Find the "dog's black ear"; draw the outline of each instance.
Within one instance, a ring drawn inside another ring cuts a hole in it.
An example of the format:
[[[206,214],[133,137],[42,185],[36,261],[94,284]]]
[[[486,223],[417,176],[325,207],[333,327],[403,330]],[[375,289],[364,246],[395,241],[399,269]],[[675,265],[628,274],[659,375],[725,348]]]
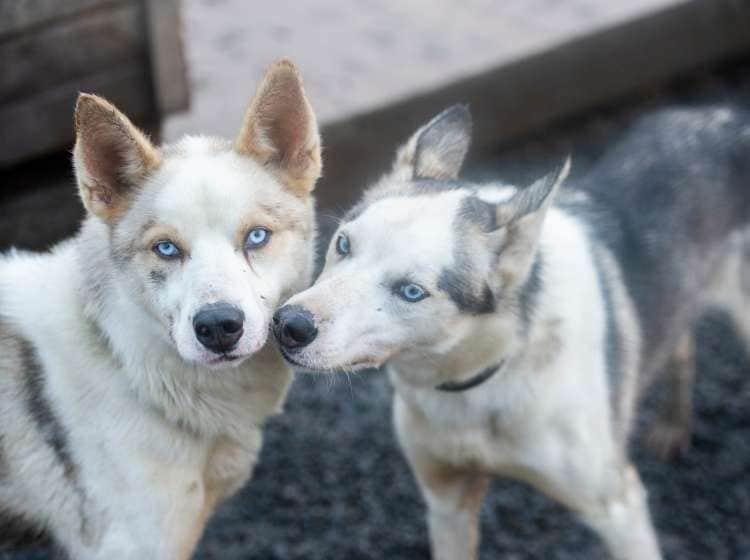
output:
[[[441,113],[419,129],[397,153],[393,173],[406,179],[415,179],[422,178],[443,180],[457,178],[470,145],[472,130],[472,118],[467,105],[454,105]]]
[[[134,126],[129,119],[103,98],[93,95],[81,94],[77,101],[75,113],[76,142],[73,153],[74,166],[81,198],[87,210],[110,224],[124,213],[137,190],[144,181],[160,164],[160,155],[145,135]]]
[[[297,194],[304,195],[312,191],[321,173],[321,145],[316,118],[304,92],[301,75],[291,62],[285,59],[277,62],[268,69],[245,115],[241,129],[235,144],[235,151],[254,158],[278,177],[281,182]]]

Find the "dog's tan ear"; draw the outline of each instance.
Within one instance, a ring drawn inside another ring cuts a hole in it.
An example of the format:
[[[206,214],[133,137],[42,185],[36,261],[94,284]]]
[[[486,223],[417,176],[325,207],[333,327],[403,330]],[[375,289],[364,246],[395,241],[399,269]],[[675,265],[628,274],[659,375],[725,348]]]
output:
[[[399,149],[393,168],[393,174],[405,179],[431,179],[444,180],[457,178],[470,145],[472,129],[472,118],[467,105],[454,105],[441,113],[417,130],[406,144]]]
[[[87,210],[108,223],[114,222],[125,212],[137,190],[149,174],[160,165],[160,154],[143,133],[138,130],[127,118],[110,103],[96,95],[80,94],[75,111],[76,143],[74,149],[74,165],[81,198]]]
[[[235,144],[235,150],[241,154],[252,157],[276,175],[282,183],[298,195],[305,195],[312,191],[321,173],[321,145],[316,118],[304,92],[301,75],[290,61],[283,59],[273,64],[268,70],[246,112],[240,132]]]

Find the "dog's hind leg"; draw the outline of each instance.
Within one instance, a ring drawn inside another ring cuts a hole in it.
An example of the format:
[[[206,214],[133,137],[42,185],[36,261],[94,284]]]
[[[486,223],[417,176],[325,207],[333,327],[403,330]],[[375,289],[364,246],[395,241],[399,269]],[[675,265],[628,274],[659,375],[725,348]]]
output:
[[[566,448],[557,455],[557,461],[537,466],[532,477],[521,476],[540,490],[564,504],[577,513],[581,520],[597,533],[614,560],[661,560],[661,555],[657,538],[652,524],[648,506],[647,495],[636,470],[627,460],[607,453],[592,453],[592,447],[580,448],[575,446]],[[549,440],[539,443],[551,449],[559,449],[568,442]]]
[[[708,305],[726,312],[731,318],[739,336],[748,351],[750,351],[750,227],[749,227],[732,235],[728,243],[727,255],[715,278],[709,294]]]
[[[595,411],[590,408],[586,416],[581,417],[569,412],[552,426],[538,432],[532,443],[523,449],[524,463],[505,473],[525,480],[546,494],[567,506],[597,533],[613,560],[660,560],[661,556],[657,538],[651,520],[646,492],[636,470],[624,455],[623,442],[614,441],[613,434]]]
[[[667,392],[658,417],[647,436],[647,445],[660,459],[666,460],[687,452],[690,442],[692,410],[693,406],[692,399],[695,374],[695,342],[692,329],[683,334],[678,343],[667,367]]]
[[[660,560],[661,555],[648,508],[646,492],[634,467],[628,463],[622,470],[618,479],[605,493],[597,499],[579,504],[579,512],[583,520],[600,536],[615,560]]]
[[[729,258],[728,269],[729,281],[732,283],[726,293],[731,299],[726,305],[726,309],[734,321],[737,332],[745,346],[746,351],[750,352],[750,227],[737,235],[733,240],[733,251]]]
[[[647,445],[660,459],[665,460],[686,452],[689,447],[692,411],[692,398],[695,373],[695,342],[693,332],[688,330],[680,339],[668,364],[667,393],[661,414],[647,436]],[[717,308],[727,313],[732,319],[738,334],[746,349],[750,350],[750,229],[733,234],[727,245],[727,252],[710,288],[707,300],[708,306]]]

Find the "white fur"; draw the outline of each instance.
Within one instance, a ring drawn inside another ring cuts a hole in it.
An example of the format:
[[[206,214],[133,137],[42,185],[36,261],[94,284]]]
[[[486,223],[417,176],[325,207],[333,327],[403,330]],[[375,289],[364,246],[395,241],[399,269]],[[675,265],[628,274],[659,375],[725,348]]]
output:
[[[0,404],[0,415],[12,470],[22,475],[14,487],[0,485],[0,503],[44,525],[75,559],[188,559],[215,504],[239,489],[249,477],[261,445],[261,426],[266,416],[279,412],[292,374],[273,347],[265,344],[271,315],[278,302],[309,281],[314,230],[311,202],[287,192],[258,164],[227,149],[216,150],[218,140],[190,139],[169,153],[158,173],[146,184],[128,212],[112,231],[96,217],[89,218],[80,235],[46,254],[12,253],[0,260],[0,295],[2,322],[37,349],[46,382],[44,395],[67,433],[67,446],[78,468],[76,493],[61,481],[52,452],[33,437],[22,398]],[[203,304],[226,300],[246,312],[245,332],[231,364],[215,364],[193,335],[192,317]],[[158,260],[149,247],[137,247],[138,254],[126,263],[114,264],[110,245],[137,239],[142,225],[150,220],[172,228],[189,243],[189,259],[168,264],[163,289],[151,289],[147,272]],[[236,233],[248,216],[273,230],[271,243],[263,250],[249,255],[237,248]],[[0,381],[5,396],[18,390],[11,377]]]

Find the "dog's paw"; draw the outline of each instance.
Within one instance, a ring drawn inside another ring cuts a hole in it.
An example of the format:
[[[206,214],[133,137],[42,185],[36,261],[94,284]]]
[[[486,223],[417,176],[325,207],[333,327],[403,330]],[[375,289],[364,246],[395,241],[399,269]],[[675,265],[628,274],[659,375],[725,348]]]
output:
[[[649,432],[646,439],[646,445],[654,455],[663,461],[667,461],[679,458],[687,452],[690,446],[691,432],[690,427],[688,423],[677,423],[673,421],[659,420],[652,428]]]

